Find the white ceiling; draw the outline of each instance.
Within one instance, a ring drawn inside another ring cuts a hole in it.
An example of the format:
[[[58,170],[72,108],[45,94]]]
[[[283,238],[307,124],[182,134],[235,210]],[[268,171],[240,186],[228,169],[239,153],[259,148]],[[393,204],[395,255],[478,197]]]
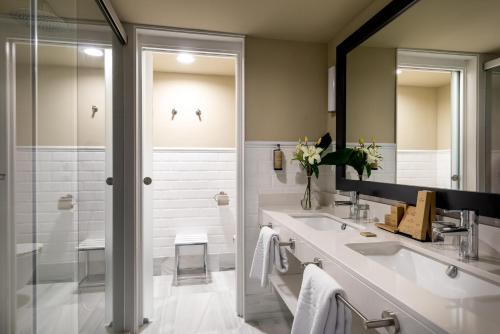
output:
[[[397,75],[397,86],[407,86],[426,87],[435,88],[444,86],[450,84],[451,76],[451,72],[432,71],[410,70],[401,70],[401,73]]]
[[[302,41],[327,42],[335,36],[349,21],[370,4],[374,0],[318,0],[314,1],[300,0],[150,0],[146,1],[128,0],[114,0],[113,5],[121,20],[125,22],[216,31],[243,34],[258,37]]]
[[[184,73],[195,74],[218,75],[235,76],[235,63],[234,58],[230,57],[211,56],[201,55],[194,55],[195,62],[188,64],[183,64],[178,62],[176,58],[178,53],[153,52],[153,67],[154,71]]]
[[[365,42],[365,46],[410,48],[457,51],[484,53],[493,53],[500,52],[500,0],[422,0]]]

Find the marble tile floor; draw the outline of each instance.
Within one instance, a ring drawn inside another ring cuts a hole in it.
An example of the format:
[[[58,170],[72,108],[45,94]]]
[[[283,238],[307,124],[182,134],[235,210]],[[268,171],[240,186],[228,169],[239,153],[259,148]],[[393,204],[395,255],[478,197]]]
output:
[[[290,333],[291,323],[290,319],[271,319],[247,323],[235,313],[235,271],[210,272],[210,279],[208,284],[193,279],[182,281],[179,286],[172,286],[172,275],[154,276],[154,314],[149,325],[144,327],[141,333],[148,334],[238,334],[285,334]],[[104,288],[84,288],[79,295],[76,283],[53,283],[37,285],[37,332],[41,334],[81,334],[107,333],[104,324]],[[16,334],[31,334],[33,325],[32,316],[33,310],[29,302],[18,308],[17,318],[19,325]],[[26,286],[17,293],[25,298],[31,295],[32,287]]]
[[[58,334],[67,333],[96,334],[107,333],[104,324],[104,287],[98,287],[81,289],[79,294],[77,284],[72,282],[61,283],[39,284],[36,288],[36,325],[33,320],[33,308],[32,304],[33,296],[33,287],[29,285],[17,292],[18,300],[29,298],[24,306],[18,307],[17,315],[17,334],[32,334],[35,327],[37,333],[41,334],[50,333]]]

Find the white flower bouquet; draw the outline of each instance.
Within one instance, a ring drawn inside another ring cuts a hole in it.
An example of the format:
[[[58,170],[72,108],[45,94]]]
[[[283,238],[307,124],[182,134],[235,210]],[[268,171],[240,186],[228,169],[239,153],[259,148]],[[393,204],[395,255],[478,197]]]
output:
[[[311,201],[311,178],[313,174],[317,177],[319,176],[319,167],[322,163],[322,158],[325,154],[332,141],[330,134],[328,133],[316,141],[316,143],[309,143],[306,136],[303,141],[300,137],[295,151],[293,159],[300,163],[307,175],[307,184],[305,193],[300,205],[305,209],[311,209],[312,206]]]
[[[358,174],[359,180],[361,180],[365,171],[370,178],[372,170],[381,168],[382,155],[379,152],[380,146],[373,141],[367,146],[362,138],[359,139],[359,146],[352,148],[344,148],[338,151],[332,152],[326,152],[332,141],[331,134],[327,133],[315,143],[309,143],[307,136],[303,140],[299,138],[299,142],[296,148],[293,159],[298,161],[301,164],[307,175],[307,185],[304,197],[301,203],[304,209],[311,209],[311,186],[310,182],[313,174],[317,177],[319,176],[319,165],[347,165],[353,167]]]

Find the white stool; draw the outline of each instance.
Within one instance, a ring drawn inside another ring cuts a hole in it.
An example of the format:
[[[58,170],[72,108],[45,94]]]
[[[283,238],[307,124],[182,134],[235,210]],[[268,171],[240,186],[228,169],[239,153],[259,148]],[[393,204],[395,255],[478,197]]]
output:
[[[88,278],[90,264],[90,260],[89,253],[92,251],[103,251],[105,248],[105,239],[96,239],[88,238],[79,243],[78,248],[77,246],[78,253],[83,252],[86,254],[85,273],[83,277],[79,282],[79,286],[97,286],[104,285],[104,281],[95,283],[84,283]]]
[[[207,258],[208,239],[206,233],[202,234],[180,234],[176,235],[175,242],[175,260],[174,281],[173,279],[174,285],[178,285],[179,263],[179,250],[181,246],[185,246],[202,245],[203,247],[203,267],[206,281],[208,277]]]

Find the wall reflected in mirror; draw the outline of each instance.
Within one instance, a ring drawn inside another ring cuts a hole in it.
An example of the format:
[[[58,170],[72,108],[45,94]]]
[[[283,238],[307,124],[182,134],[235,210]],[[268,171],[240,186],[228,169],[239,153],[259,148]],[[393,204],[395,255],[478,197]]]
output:
[[[489,0],[470,1],[464,0],[420,0],[397,18],[347,54],[346,137],[348,148],[357,145],[359,139],[376,142],[383,157],[381,169],[374,171],[370,177],[364,175],[364,180],[426,187],[500,193],[500,135],[494,131],[500,123],[500,21],[496,13],[500,13],[500,2]],[[357,173],[349,167],[345,170],[347,179],[357,179]]]

